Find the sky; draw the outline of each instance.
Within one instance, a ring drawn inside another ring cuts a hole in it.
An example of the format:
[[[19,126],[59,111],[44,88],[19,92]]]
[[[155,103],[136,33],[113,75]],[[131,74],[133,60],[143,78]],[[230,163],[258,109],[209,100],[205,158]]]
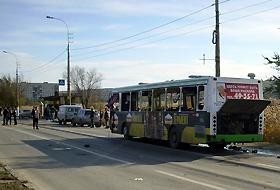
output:
[[[67,32],[66,25],[59,20],[47,19],[46,16],[52,16],[62,20],[68,25],[70,36],[70,67],[78,66],[83,67],[87,70],[95,69],[104,76],[101,84],[102,88],[113,87],[118,87],[137,84],[141,82],[156,82],[188,78],[189,75],[215,75],[215,47],[212,43],[212,35],[215,23],[215,17],[214,0],[98,0],[0,0],[0,74],[14,76],[16,71],[16,58],[19,64],[19,73],[23,80],[30,82],[53,82],[57,83],[67,69]],[[280,53],[280,23],[279,18],[280,0],[219,0],[220,15],[221,77],[236,77],[247,78],[247,73],[255,73],[256,78],[265,80],[272,76],[277,75],[276,71],[265,63],[263,56],[272,57],[275,51]],[[208,61],[202,62],[203,53]]]

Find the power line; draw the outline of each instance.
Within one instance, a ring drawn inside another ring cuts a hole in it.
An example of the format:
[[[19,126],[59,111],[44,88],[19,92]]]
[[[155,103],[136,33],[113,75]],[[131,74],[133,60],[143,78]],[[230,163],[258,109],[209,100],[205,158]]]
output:
[[[45,67],[51,64],[66,52],[66,49],[63,50],[63,51],[49,61],[48,62],[41,65],[30,70],[24,71],[21,72],[27,73],[28,72],[32,72],[37,70],[41,70],[40,69]]]
[[[212,17],[205,18],[195,22],[191,23],[186,26],[174,28],[175,29],[168,30],[155,34],[145,37],[137,39],[132,41],[126,42],[119,44],[103,48],[94,50],[89,52],[84,52],[79,54],[73,55],[76,57],[82,55],[98,52],[123,46],[129,44],[144,40],[149,39],[153,37],[157,37],[163,34],[169,33],[169,32],[178,30],[186,27],[192,25],[200,23],[211,19],[216,17],[214,16],[210,16]],[[236,9],[223,13],[219,14],[222,16],[222,15],[231,14],[235,12],[237,12],[250,8],[264,4],[273,0],[266,0],[261,2],[260,2],[243,7]],[[224,2],[220,2],[220,4],[226,2],[228,1],[222,1]]]
[[[216,26],[214,25],[210,25],[212,26],[207,26],[194,30],[184,33],[183,33],[176,35],[165,38],[160,39],[158,40],[152,41],[138,45],[132,46],[125,48],[108,52],[103,53],[88,57],[87,58],[79,59],[77,60],[84,60],[97,57],[103,56],[116,53],[123,51],[124,51],[137,48],[138,47],[140,47],[144,45],[151,44],[157,42],[162,41],[173,38],[184,35],[188,34],[202,30]],[[259,11],[246,15],[232,19],[230,19],[220,23],[220,24],[224,24],[230,22],[232,22],[236,20],[240,20],[247,17],[256,15],[262,13],[270,11],[276,9],[280,8],[280,5],[274,7],[267,9],[266,9]],[[239,11],[237,10],[236,10],[234,11]],[[233,12],[232,10],[231,13]]]
[[[229,14],[240,11],[250,8],[264,4],[268,2],[274,1],[272,0],[266,0],[264,1],[263,1],[253,4],[243,7],[236,9],[226,12],[220,14],[220,15],[224,15]]]
[[[117,42],[122,41],[138,36],[155,30],[159,28],[165,27],[166,26],[184,19],[198,13],[203,11],[209,8],[214,6],[216,4],[212,4],[203,8],[192,12],[179,18],[172,20],[163,24],[157,26],[150,29],[145,30],[141,32],[137,33],[136,34],[125,37],[115,40],[108,42],[103,43],[90,46],[78,48],[72,48],[72,50],[80,50],[93,48],[107,45],[112,44]],[[220,3],[223,3],[231,0],[226,0],[222,2]]]
[[[176,37],[192,33],[203,30],[205,29],[214,27],[216,25],[210,25],[208,26],[207,26],[197,29],[187,32],[183,33],[168,37],[152,41],[148,42],[138,45],[132,46],[125,48],[121,49],[108,52],[100,54],[95,55],[88,57],[80,59],[78,59],[75,61],[80,60],[84,60],[88,59],[102,56],[116,53],[123,51],[124,51],[137,48],[137,47],[141,47],[141,46],[150,44],[161,41],[167,40],[172,38],[176,38]]]
[[[280,5],[278,5],[271,8],[267,9],[266,9],[259,11],[257,11],[253,13],[249,14],[234,18],[226,20],[226,21],[220,23],[220,24],[224,24],[229,22],[233,22],[234,21],[239,20],[252,16],[266,12],[273,11],[271,10],[279,9],[280,7]]]
[[[93,50],[89,52],[85,52],[80,54],[76,54],[74,55],[75,57],[81,55],[88,54],[96,52],[104,51],[109,49],[113,49],[114,48],[119,47],[133,43],[144,40],[149,39],[155,37],[157,37],[161,35],[175,31],[181,29],[185,28],[191,25],[193,25],[204,22],[205,21],[215,18],[215,16],[211,16],[197,21],[192,23],[190,23],[187,25],[182,26],[178,27],[168,30],[158,33],[148,36],[136,39],[132,41],[130,41],[115,45],[99,49]]]

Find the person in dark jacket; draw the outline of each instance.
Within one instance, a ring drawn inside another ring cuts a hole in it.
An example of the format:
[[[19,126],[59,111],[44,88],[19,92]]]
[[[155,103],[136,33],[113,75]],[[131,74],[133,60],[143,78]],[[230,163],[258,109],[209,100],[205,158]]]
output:
[[[13,109],[12,114],[14,122],[14,125],[17,125],[17,114],[16,109]]]
[[[5,107],[3,111],[3,125],[6,125],[7,123],[7,119],[8,111],[6,107]]]
[[[95,127],[94,126],[94,111],[92,107],[90,113],[91,124],[91,128]]]
[[[31,114],[33,119],[33,128],[34,130],[36,126],[36,129],[39,129],[38,124],[39,117],[39,113],[37,107],[35,106],[32,110]]]
[[[11,109],[10,108],[6,110],[8,111],[7,114],[6,121],[6,125],[8,125],[8,122],[11,126],[11,117],[12,117],[11,113]]]

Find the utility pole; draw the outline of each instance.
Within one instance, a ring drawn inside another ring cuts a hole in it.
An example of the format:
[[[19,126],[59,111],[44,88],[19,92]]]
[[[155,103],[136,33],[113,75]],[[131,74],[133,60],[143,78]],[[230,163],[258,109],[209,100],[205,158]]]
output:
[[[220,38],[219,23],[220,25],[219,20],[219,0],[215,0],[215,4],[216,18],[216,27],[214,32],[213,33],[213,38],[215,37],[215,41],[214,38],[212,41],[215,45],[215,60],[216,66],[215,64],[216,70],[216,77],[220,77]]]
[[[69,99],[69,103],[71,106],[71,96],[70,81],[70,47],[69,43],[70,45],[69,38],[69,29],[68,31],[68,39],[67,54],[67,90]]]
[[[63,20],[62,19],[51,16],[46,16],[47,19],[53,19],[58,20],[64,23],[66,27],[67,31],[67,89],[69,101],[70,106],[71,104],[71,97],[70,80],[70,36],[69,29],[67,23]]]
[[[17,112],[17,116],[19,113],[19,75],[18,77],[19,64],[16,54],[12,53],[13,52],[3,51],[3,53],[9,54],[13,56],[15,58],[16,62],[16,100]]]

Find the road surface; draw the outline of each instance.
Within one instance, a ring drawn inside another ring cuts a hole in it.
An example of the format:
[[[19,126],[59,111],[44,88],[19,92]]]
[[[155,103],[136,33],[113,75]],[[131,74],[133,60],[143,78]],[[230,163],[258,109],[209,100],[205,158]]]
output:
[[[238,153],[231,151],[224,151],[216,153],[207,148],[199,147],[178,150],[169,148],[158,142],[154,143],[136,140],[128,141],[123,140],[121,135],[112,134],[105,128],[78,128],[55,125],[46,123],[41,125],[39,130],[32,130],[31,120],[23,120],[16,126],[0,126],[0,161],[8,165],[18,176],[31,182],[33,187],[37,190],[55,190],[59,189],[72,190],[83,189],[87,190],[96,189],[100,190],[113,189],[129,190],[133,189],[137,190],[150,189],[157,190],[186,189],[217,190],[230,189],[234,190],[243,189],[280,189],[280,159],[270,156],[265,156],[247,153]]]

